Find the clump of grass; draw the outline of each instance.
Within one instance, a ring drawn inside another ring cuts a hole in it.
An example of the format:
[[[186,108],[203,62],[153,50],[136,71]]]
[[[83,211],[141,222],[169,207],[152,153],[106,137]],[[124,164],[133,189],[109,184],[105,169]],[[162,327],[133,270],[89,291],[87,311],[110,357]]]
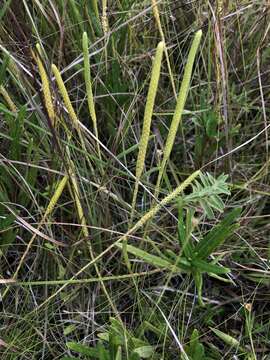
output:
[[[171,124],[164,148],[164,152],[162,161],[159,170],[157,182],[155,188],[155,198],[158,198],[160,187],[161,182],[164,172],[167,163],[170,157],[171,151],[174,144],[176,135],[179,125],[181,121],[182,115],[184,108],[190,85],[191,76],[196,54],[199,46],[202,35],[202,31],[200,29],[195,35],[188,57],[184,72],[184,74],[179,93],[176,106]]]

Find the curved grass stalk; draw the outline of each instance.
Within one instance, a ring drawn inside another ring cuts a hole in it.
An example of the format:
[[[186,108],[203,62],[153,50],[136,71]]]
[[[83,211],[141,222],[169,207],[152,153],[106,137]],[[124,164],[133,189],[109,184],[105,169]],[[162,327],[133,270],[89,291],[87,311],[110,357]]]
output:
[[[87,153],[86,147],[85,143],[81,130],[79,123],[79,120],[75,112],[71,102],[66,88],[61,75],[60,72],[56,66],[56,65],[52,64],[52,70],[54,75],[60,92],[72,123],[78,134],[81,145],[86,155]],[[90,168],[92,168],[92,165],[88,157],[86,157],[86,161],[88,162]],[[67,132],[69,131],[66,131],[69,141],[71,137],[71,136],[72,135]]]
[[[183,111],[190,85],[191,76],[196,54],[199,46],[202,35],[202,31],[200,29],[195,35],[188,57],[186,66],[185,67],[184,74],[179,93],[176,106],[173,117],[164,149],[164,153],[163,157],[159,171],[158,177],[155,189],[155,198],[159,196],[160,185],[167,162],[169,159],[173,145],[174,145],[176,135],[179,125],[181,121]]]
[[[86,32],[83,33],[82,43],[83,47],[84,67],[84,76],[87,95],[88,106],[90,115],[92,119],[95,135],[98,140],[98,134],[97,121],[93,96],[92,87],[91,75],[89,58],[88,43],[88,37]],[[97,141],[97,149],[99,158],[101,159],[101,155],[99,143]]]
[[[81,144],[81,145],[86,152],[86,150],[85,143],[83,138],[79,124],[79,121],[71,102],[66,88],[59,70],[58,69],[55,64],[52,64],[52,70],[56,80],[57,84],[65,105],[69,114],[69,115],[74,127],[78,133]],[[91,166],[90,162],[89,165]]]
[[[2,95],[11,111],[15,113],[17,112],[17,108],[13,101],[9,95],[7,91],[2,84],[1,86],[0,84],[0,94]]]
[[[40,76],[42,83],[44,99],[45,104],[48,114],[49,117],[53,126],[55,126],[55,122],[56,118],[53,105],[52,97],[50,89],[49,80],[47,74],[40,57],[41,55],[41,48],[39,44],[36,45],[36,47],[39,55],[35,55],[34,52],[32,54],[38,66]]]

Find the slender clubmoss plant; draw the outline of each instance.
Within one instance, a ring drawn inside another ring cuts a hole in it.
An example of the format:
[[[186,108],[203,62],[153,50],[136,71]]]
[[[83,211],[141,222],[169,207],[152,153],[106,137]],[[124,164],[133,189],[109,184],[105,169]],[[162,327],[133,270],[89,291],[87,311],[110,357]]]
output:
[[[0,87],[0,94],[2,95],[11,111],[15,113],[17,112],[17,110],[16,106],[9,95],[7,91],[2,84]]]
[[[139,184],[140,179],[144,168],[145,162],[145,158],[148,144],[149,140],[150,130],[154,105],[160,74],[161,65],[164,47],[164,43],[160,42],[157,47],[156,54],[153,63],[151,78],[147,97],[144,115],[142,134],[139,145],[139,151],[137,159],[136,168],[136,177],[135,186],[133,194],[132,207],[130,220],[130,224],[132,224],[134,215]],[[126,250],[127,246],[127,241],[125,241],[123,245],[123,253],[126,264],[130,270],[130,264],[128,258],[128,254]]]
[[[165,37],[162,27],[160,17],[158,6],[156,2],[156,0],[152,0],[153,14],[155,18],[159,31],[161,38],[162,41],[164,42],[165,48],[164,47],[165,52],[166,60],[170,78],[173,91],[175,98],[177,98],[177,95],[174,80],[171,68],[170,60],[169,57],[166,44]]]
[[[65,175],[59,183],[54,194],[51,199],[44,214],[44,219],[48,217],[53,211],[67,183],[69,177],[67,176],[69,175]]]
[[[179,125],[181,121],[183,111],[190,85],[191,76],[196,54],[199,46],[202,34],[201,29],[195,35],[188,57],[184,72],[183,78],[180,89],[175,110],[172,121],[169,131],[167,139],[165,144],[163,157],[159,171],[156,185],[155,190],[155,198],[157,198],[159,194],[160,185],[167,162],[169,159],[173,145],[174,145],[176,135]]]
[[[101,21],[104,34],[105,36],[108,33],[109,29],[109,25],[107,15],[107,0],[102,0],[102,14]]]
[[[50,89],[49,80],[45,69],[41,60],[41,48],[39,44],[36,45],[36,46],[38,53],[36,56],[33,52],[33,55],[35,60],[38,66],[39,71],[42,83],[44,99],[45,104],[47,112],[53,126],[55,126],[55,121],[56,119],[53,104],[52,97]]]
[[[145,108],[143,124],[142,133],[139,145],[139,149],[136,166],[136,178],[135,187],[133,195],[131,217],[131,224],[133,219],[136,202],[139,182],[145,165],[145,158],[148,144],[149,140],[150,130],[154,105],[159,80],[160,76],[160,72],[164,47],[164,42],[160,42],[157,47],[156,54],[153,63],[151,78],[147,98]]]
[[[93,94],[92,89],[92,85],[90,67],[89,57],[88,44],[88,37],[86,32],[84,32],[83,35],[82,42],[83,46],[84,66],[84,76],[86,88],[88,105],[90,115],[92,119],[95,135],[98,140],[98,134],[97,121],[94,102]],[[101,160],[101,156],[100,147],[98,141],[97,142],[97,148],[99,157]]]
[[[109,246],[102,252],[89,262],[76,273],[72,276],[71,281],[87,270],[90,266],[95,264],[115,247],[124,242],[130,236],[136,231],[144,225],[160,211],[163,207],[167,205],[184,191],[186,187],[190,185],[200,174],[200,169],[194,172],[181,184],[171,193],[164,198],[160,203],[156,205],[150,210],[131,228],[127,232],[111,245]],[[38,306],[35,310],[39,309],[45,305],[58,295],[62,291],[68,286],[69,281],[68,281],[60,287],[56,292],[46,299],[43,303]],[[123,246],[122,249],[123,252]]]
[[[75,129],[76,129],[80,139],[81,145],[85,151],[86,152],[85,144],[81,131],[78,118],[75,112],[71,102],[66,88],[61,75],[60,72],[56,66],[56,65],[52,64],[52,70],[54,75],[60,92],[68,112],[71,120]],[[90,161],[89,164],[91,166]],[[87,160],[88,162],[88,157]]]
[[[79,132],[80,132],[78,121],[78,118],[75,112],[71,102],[66,88],[59,70],[58,69],[55,64],[52,64],[52,71],[54,75],[60,92],[68,112],[73,124],[74,128]]]
[[[97,0],[92,0],[92,4],[95,15],[98,20],[99,18],[98,4]]]

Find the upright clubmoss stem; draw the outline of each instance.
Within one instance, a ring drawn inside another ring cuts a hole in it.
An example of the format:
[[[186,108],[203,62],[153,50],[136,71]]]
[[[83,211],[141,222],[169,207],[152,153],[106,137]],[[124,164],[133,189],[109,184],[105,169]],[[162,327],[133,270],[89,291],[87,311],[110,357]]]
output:
[[[158,177],[155,189],[155,198],[158,198],[160,187],[161,182],[167,162],[169,159],[173,145],[174,145],[176,135],[179,125],[181,121],[183,111],[189,89],[192,72],[196,54],[199,46],[202,35],[202,31],[200,29],[195,35],[188,57],[186,66],[185,67],[184,74],[179,93],[176,106],[173,117],[164,149],[164,153],[160,168],[159,170]]]
[[[40,57],[41,57],[41,49],[39,44],[36,45],[36,46],[38,53],[36,56],[33,52],[33,56],[38,66],[40,76],[42,83],[42,85],[44,100],[47,112],[53,126],[55,126],[55,118],[56,120],[53,104],[52,97],[50,89],[49,80],[47,74]]]
[[[153,63],[151,78],[147,97],[144,115],[142,133],[141,138],[139,144],[139,149],[136,166],[136,178],[135,187],[133,195],[132,206],[131,218],[130,222],[132,223],[133,219],[136,202],[139,182],[144,169],[146,153],[149,140],[150,130],[152,119],[154,104],[156,96],[158,84],[160,76],[160,72],[162,59],[164,48],[164,42],[160,42],[158,45]]]
[[[98,134],[97,119],[95,109],[93,93],[92,88],[92,84],[90,66],[89,56],[88,45],[88,37],[86,32],[83,33],[82,43],[83,47],[84,67],[84,76],[87,95],[88,106],[90,115],[93,123],[94,132],[97,139],[98,139]],[[101,159],[101,155],[99,143],[97,140],[97,149],[100,160]]]

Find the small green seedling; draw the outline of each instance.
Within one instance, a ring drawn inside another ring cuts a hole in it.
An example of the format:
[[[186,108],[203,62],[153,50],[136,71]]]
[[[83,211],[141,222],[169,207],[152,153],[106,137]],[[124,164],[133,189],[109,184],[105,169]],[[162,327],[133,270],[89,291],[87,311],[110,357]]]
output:
[[[129,331],[115,318],[110,318],[110,325],[107,331],[98,334],[99,340],[95,347],[91,347],[73,342],[68,342],[67,345],[68,349],[73,351],[73,352],[83,356],[83,359],[113,360],[136,360],[153,358],[155,351],[154,347],[152,346],[146,341],[137,338]],[[71,360],[80,359],[77,357],[69,357],[65,356],[60,360]]]

